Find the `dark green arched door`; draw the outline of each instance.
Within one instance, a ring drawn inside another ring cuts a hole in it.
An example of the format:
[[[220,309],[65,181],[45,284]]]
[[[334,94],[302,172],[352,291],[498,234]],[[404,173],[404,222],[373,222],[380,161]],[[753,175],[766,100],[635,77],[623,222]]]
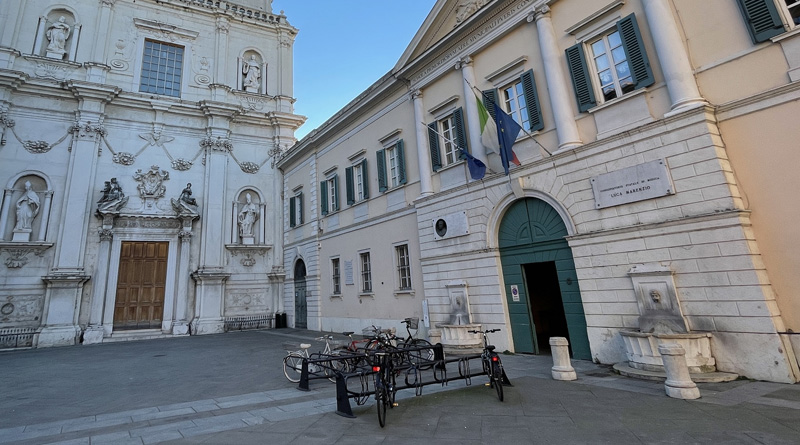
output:
[[[306,282],[306,269],[303,260],[298,260],[295,266],[294,277],[295,303],[295,319],[294,328],[305,329],[307,328],[307,305]]]
[[[534,198],[526,198],[513,203],[501,221],[498,236],[502,267],[513,339],[516,352],[539,354],[544,349],[549,349],[549,337],[568,337],[573,357],[577,359],[591,359],[585,319],[572,253],[565,239],[568,233],[560,216],[547,202]]]

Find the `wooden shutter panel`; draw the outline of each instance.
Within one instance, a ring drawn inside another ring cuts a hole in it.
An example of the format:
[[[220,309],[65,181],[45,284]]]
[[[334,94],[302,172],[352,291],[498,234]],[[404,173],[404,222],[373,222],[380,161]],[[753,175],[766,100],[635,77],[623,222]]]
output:
[[[636,89],[646,87],[652,85],[655,81],[645,49],[635,15],[632,14],[618,21],[617,25],[628,60],[632,75],[632,79]]]
[[[757,43],[765,41],[776,35],[781,34],[784,30],[784,26],[781,20],[778,10],[772,0],[737,0],[743,15],[749,32],[754,42]]]
[[[347,205],[352,205],[355,201],[354,185],[353,176],[353,167],[348,167],[345,169],[346,177],[346,193]]]
[[[544,127],[540,104],[535,83],[534,73],[531,69],[521,75],[522,86],[528,112],[528,116],[530,124],[530,131],[538,131],[543,129]]]
[[[292,227],[296,226],[296,219],[295,217],[296,213],[295,208],[296,204],[295,201],[295,197],[291,197],[290,199],[289,197],[289,223],[290,227]]]
[[[432,170],[435,172],[442,168],[442,164],[439,147],[438,124],[437,122],[433,122],[428,125],[429,146],[431,157]]]
[[[304,223],[304,205],[303,194],[302,192],[297,195],[297,214],[298,212],[297,219],[297,224],[300,225]]]
[[[492,119],[496,119],[495,113],[495,109],[493,104],[497,102],[498,93],[497,89],[490,89],[482,91],[482,101],[484,106]]]
[[[407,182],[405,166],[404,143],[401,138],[396,144],[398,169],[399,184],[406,184]]]
[[[465,152],[470,152],[467,142],[466,131],[464,119],[463,109],[460,107],[453,112],[456,135],[456,142],[459,148],[463,148]],[[459,153],[458,159],[465,159],[466,157],[463,153]]]
[[[363,182],[363,195],[364,199],[369,199],[369,183],[368,176],[367,161],[365,157],[361,163]]]
[[[568,65],[572,81],[576,96],[579,111],[584,112],[596,105],[596,101],[588,70],[582,45],[580,43],[565,50]]]
[[[376,155],[377,167],[379,188],[379,192],[383,193],[388,189],[387,184],[386,171],[385,150],[377,150]]]
[[[328,215],[328,198],[327,181],[321,181],[320,184],[320,206],[322,215]]]

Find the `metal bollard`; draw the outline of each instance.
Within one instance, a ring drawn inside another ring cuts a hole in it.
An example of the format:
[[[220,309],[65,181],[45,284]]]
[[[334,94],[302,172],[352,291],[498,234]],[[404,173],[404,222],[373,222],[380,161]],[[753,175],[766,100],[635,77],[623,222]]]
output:
[[[665,382],[665,388],[666,394],[670,397],[682,399],[695,399],[700,398],[700,392],[696,385],[691,379],[688,366],[685,357],[685,349],[679,344],[675,343],[659,344],[658,349],[662,359],[667,378]]]
[[[568,346],[569,344],[567,339],[563,337],[552,337],[548,340],[551,347],[552,356],[554,365],[551,370],[553,379],[558,380],[568,381],[577,379],[576,373],[574,369],[571,365]]]

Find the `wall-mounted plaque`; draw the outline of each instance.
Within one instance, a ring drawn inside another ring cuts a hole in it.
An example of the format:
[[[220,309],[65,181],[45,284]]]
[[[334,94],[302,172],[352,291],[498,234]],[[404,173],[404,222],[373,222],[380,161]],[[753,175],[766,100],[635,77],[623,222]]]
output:
[[[346,260],[345,259],[344,264],[345,285],[353,285],[354,283],[353,268],[353,261],[351,260]]]
[[[597,176],[590,179],[597,209],[615,206],[659,197],[674,194],[674,187],[666,163],[663,159],[653,161],[626,168]]]
[[[463,211],[437,217],[432,220],[432,225],[434,236],[434,240],[438,240],[461,236],[469,234],[469,230],[466,212]]]

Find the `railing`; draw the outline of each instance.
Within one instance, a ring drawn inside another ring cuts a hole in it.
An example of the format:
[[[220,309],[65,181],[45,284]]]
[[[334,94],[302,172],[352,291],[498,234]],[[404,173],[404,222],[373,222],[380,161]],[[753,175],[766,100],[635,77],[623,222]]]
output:
[[[35,328],[4,328],[0,330],[0,349],[33,347],[33,337],[35,333]]]
[[[225,317],[224,322],[224,328],[225,332],[236,330],[260,329],[265,328],[273,328],[273,323],[274,317],[270,314],[265,315],[245,316],[239,316]]]

